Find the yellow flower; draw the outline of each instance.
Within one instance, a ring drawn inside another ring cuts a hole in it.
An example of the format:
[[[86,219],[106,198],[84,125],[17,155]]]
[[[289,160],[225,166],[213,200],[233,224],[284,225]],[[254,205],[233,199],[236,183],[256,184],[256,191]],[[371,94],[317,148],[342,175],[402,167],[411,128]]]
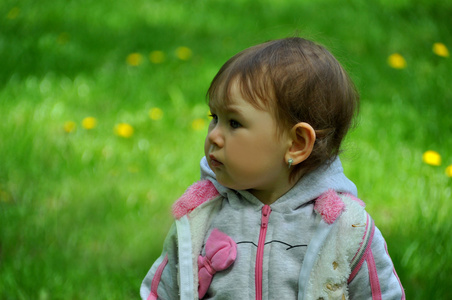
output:
[[[446,174],[448,177],[452,177],[452,165],[449,165],[446,169]]]
[[[141,54],[139,53],[132,53],[128,55],[126,60],[128,65],[133,66],[137,66],[141,64],[143,60],[143,58]]]
[[[182,46],[183,47],[178,47],[176,50],[176,56],[181,60],[189,60],[191,58],[192,54],[192,50],[190,48]]]
[[[76,130],[76,123],[73,121],[66,121],[64,124],[63,128],[65,132],[70,133]]]
[[[165,60],[165,53],[161,51],[153,51],[149,54],[149,58],[152,63],[157,64],[163,63]]]
[[[159,120],[163,118],[163,112],[160,108],[154,107],[149,110],[149,115],[150,119],[155,120]]]
[[[449,57],[449,52],[447,47],[442,43],[434,43],[433,45],[433,49],[432,49],[435,54],[439,56],[445,57]]]
[[[96,127],[97,123],[97,119],[93,117],[87,117],[82,120],[82,125],[85,129],[90,130]]]
[[[401,69],[406,68],[407,63],[404,57],[398,53],[393,53],[395,54],[391,54],[388,58],[388,64],[393,68],[397,69]]]
[[[423,154],[422,159],[424,163],[434,166],[440,166],[441,164],[441,157],[439,153],[435,151],[430,150],[428,151],[427,151]]]
[[[134,131],[133,127],[130,124],[126,123],[120,123],[115,126],[115,134],[121,137],[125,138],[129,138],[133,135]]]
[[[200,119],[195,119],[192,123],[191,125],[193,130],[203,130],[205,127],[205,123],[206,125],[205,119],[198,118]]]
[[[20,13],[20,9],[18,7],[14,7],[8,12],[7,17],[8,19],[12,20],[17,18]]]

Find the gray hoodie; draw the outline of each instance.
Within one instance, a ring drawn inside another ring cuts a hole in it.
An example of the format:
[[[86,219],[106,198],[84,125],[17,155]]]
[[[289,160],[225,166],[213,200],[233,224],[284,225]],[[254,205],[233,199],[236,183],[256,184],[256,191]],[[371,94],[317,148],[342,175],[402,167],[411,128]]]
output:
[[[204,157],[201,162],[201,178],[211,181],[222,198],[219,207],[207,224],[207,233],[204,237],[204,245],[212,229],[217,229],[231,237],[237,243],[237,258],[231,267],[215,274],[204,299],[289,299],[299,299],[300,275],[309,245],[315,237],[319,225],[319,216],[314,210],[315,200],[321,195],[331,189],[339,193],[345,193],[357,196],[356,186],[345,176],[339,158],[329,165],[325,165],[306,175],[290,190],[271,205],[269,209],[250,193],[246,191],[237,191],[226,188],[217,182]],[[390,258],[385,249],[385,242],[380,232],[376,229],[369,250],[374,262],[363,261],[358,272],[348,286],[348,296],[352,299],[404,299],[404,293]],[[147,300],[154,275],[164,256],[168,255],[168,263],[165,267],[158,285],[159,299],[178,299],[180,295],[180,279],[178,279],[178,261],[181,253],[177,246],[178,239],[174,225],[165,243],[164,252],[150,270],[142,284],[141,297]],[[205,255],[204,246],[200,254]],[[261,224],[266,223],[265,230]]]

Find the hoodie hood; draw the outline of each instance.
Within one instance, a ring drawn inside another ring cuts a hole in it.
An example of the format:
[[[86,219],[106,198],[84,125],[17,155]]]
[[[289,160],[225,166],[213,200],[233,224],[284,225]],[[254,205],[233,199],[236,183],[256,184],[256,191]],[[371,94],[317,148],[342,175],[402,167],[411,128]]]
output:
[[[345,176],[339,156],[330,164],[325,164],[313,171],[303,176],[287,193],[282,196],[271,205],[272,209],[276,209],[281,211],[286,210],[294,210],[317,198],[329,189],[333,189],[337,192],[349,193],[357,197],[357,189],[354,183]],[[255,204],[262,206],[263,204],[249,192],[245,191],[238,191],[232,190],[223,186],[217,182],[215,174],[210,168],[204,156],[201,161],[201,179],[206,179],[212,182],[219,193],[223,196],[228,198],[231,193],[235,195],[239,193],[242,197]]]

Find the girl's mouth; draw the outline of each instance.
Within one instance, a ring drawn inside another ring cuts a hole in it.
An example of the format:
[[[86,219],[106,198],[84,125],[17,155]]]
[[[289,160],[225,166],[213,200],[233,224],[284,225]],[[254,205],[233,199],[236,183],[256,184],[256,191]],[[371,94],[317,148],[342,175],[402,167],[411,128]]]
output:
[[[218,167],[222,165],[224,165],[216,159],[214,155],[210,154],[212,155],[209,155],[210,161],[211,166],[214,167]]]

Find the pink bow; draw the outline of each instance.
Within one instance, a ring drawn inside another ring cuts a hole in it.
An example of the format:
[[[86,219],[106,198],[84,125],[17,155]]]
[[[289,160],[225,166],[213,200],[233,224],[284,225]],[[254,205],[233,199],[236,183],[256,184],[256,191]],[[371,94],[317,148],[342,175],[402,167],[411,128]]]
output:
[[[237,253],[237,245],[229,236],[217,229],[214,229],[207,240],[205,247],[206,256],[199,255],[198,260],[198,276],[199,278],[198,295],[201,300],[204,297],[211,283],[214,273],[227,269],[235,261]]]

